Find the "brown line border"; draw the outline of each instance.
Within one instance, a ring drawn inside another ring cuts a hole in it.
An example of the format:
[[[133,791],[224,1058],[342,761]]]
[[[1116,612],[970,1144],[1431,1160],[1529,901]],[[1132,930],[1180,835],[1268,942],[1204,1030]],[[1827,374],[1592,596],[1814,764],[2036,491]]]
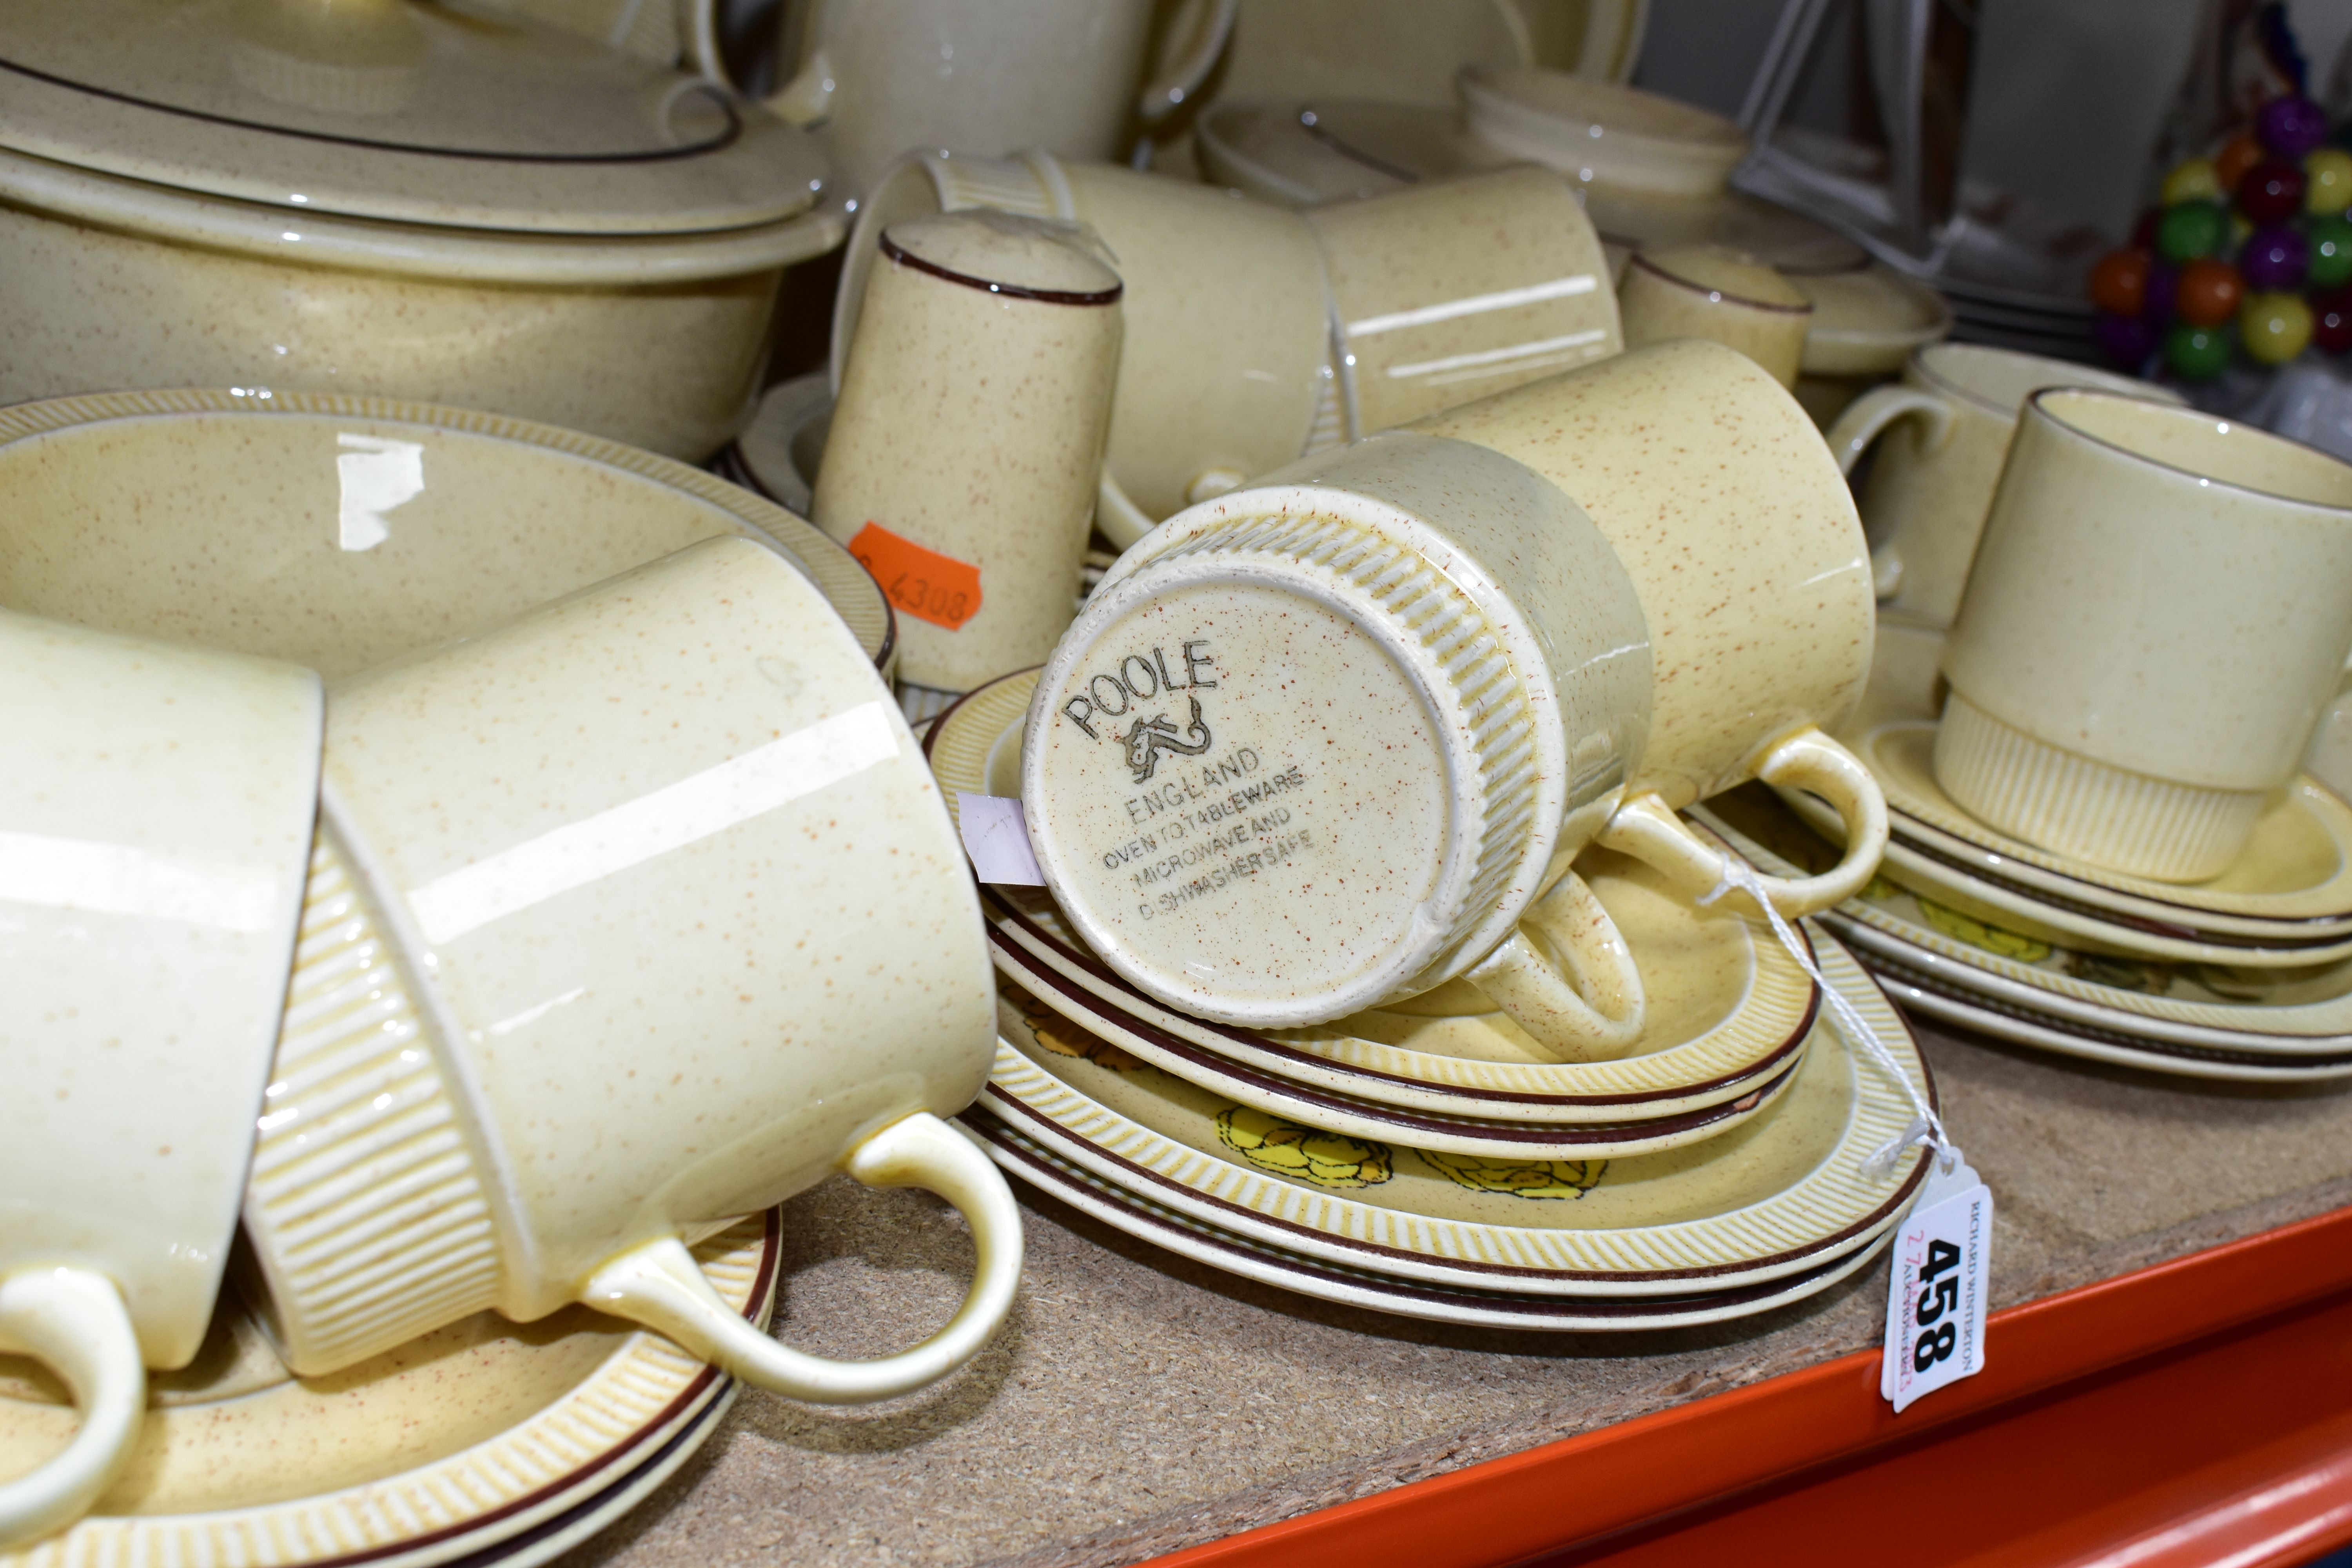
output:
[[[1326,1058],[1211,1020],[1194,1020],[1202,1027],[1244,1044],[1249,1050],[1271,1054],[1320,1068],[1458,1098],[1533,1105],[1585,1106],[1638,1105],[1707,1092],[1750,1081],[1799,1047],[1816,1024],[1822,1002],[1821,986],[1809,981],[1808,1006],[1787,1038],[1744,1068],[1689,1086],[1615,1095],[1550,1095],[1528,1091],[1494,1090],[1433,1083]],[[1115,991],[1150,1001],[1089,954],[1072,948],[1032,922],[989,885],[981,885],[982,899],[1038,942]],[[929,721],[921,739],[921,752],[928,764],[946,721],[965,703],[996,686],[1043,667],[1031,667],[991,680],[965,694]],[[1090,1012],[1098,1007],[1116,1012],[1139,1031],[1161,1038],[1165,1033],[1096,992]],[[1817,963],[1819,956],[1809,929],[1800,922],[1797,928]],[[1190,1055],[1207,1048],[1181,1041],[1181,1053]],[[1238,1071],[1264,1075],[1265,1070],[1231,1063]],[[1270,1076],[1265,1080],[1289,1086],[1295,1081]],[[1387,1111],[1388,1101],[1365,1101]],[[1056,975],[1055,984],[1066,987],[1066,978]],[[1024,956],[1019,960],[1027,970],[1032,963]],[[992,931],[992,946],[1001,945]]]
[[[694,1405],[712,1384],[727,1375],[708,1364],[662,1411],[617,1444],[560,1479],[478,1517],[432,1532],[339,1556],[303,1561],[299,1568],[340,1568],[403,1555],[478,1532],[500,1521],[536,1507],[576,1487],[584,1479],[599,1473],[637,1447]],[[761,1264],[742,1315],[754,1322],[776,1287],[781,1254],[781,1210],[772,1208],[764,1214]],[[641,1327],[637,1331],[656,1332]]]
[[[2105,924],[2169,940],[2240,950],[2291,952],[2340,946],[2352,942],[2352,931],[2341,931],[2328,936],[2279,940],[2181,925],[2085,902],[2059,892],[2016,882],[1995,872],[1979,868],[1947,850],[1906,835],[1899,835],[1903,848],[1969,879],[1981,881],[2022,899]],[[1889,804],[1890,815],[1920,821]],[[2341,921],[2343,916],[2312,918]]]
[[[1664,270],[1637,250],[1632,258],[1632,264],[1663,281],[1686,290],[1727,301],[1743,307],[1769,312],[1791,315],[1811,315],[1815,307],[1810,302],[1801,305],[1783,305],[1756,300],[1724,289],[1704,285]]]
[[[1339,1113],[1359,1116],[1397,1128],[1392,1135],[1402,1141],[1423,1132],[1475,1136],[1501,1142],[1514,1142],[1551,1145],[1624,1142],[1628,1133],[1645,1132],[1656,1136],[1696,1130],[1757,1110],[1759,1097],[1773,1098],[1796,1069],[1793,1064],[1761,1079],[1747,1094],[1676,1115],[1649,1120],[1554,1125],[1480,1118],[1454,1118],[1354,1099],[1235,1062],[1171,1035],[1140,1019],[1122,1015],[1108,1026],[1139,1037],[1152,1047],[1229,1078]],[[1085,998],[1065,976],[1037,968],[1013,954],[1024,980],[1040,981],[1085,1005]]]
[[[1123,281],[1103,291],[1082,291],[1041,289],[986,279],[956,271],[907,251],[885,229],[878,245],[884,257],[942,279],[990,294],[1059,305],[1100,306],[1117,303],[1123,296]]]
[[[726,118],[725,131],[712,138],[676,148],[638,153],[551,154],[516,153],[436,147],[374,140],[268,124],[153,100],[49,73],[1,58],[0,69],[49,86],[130,107],[247,132],[402,154],[475,162],[535,165],[608,166],[679,162],[724,150],[741,138],[744,122],[726,98],[713,88],[706,94]]]

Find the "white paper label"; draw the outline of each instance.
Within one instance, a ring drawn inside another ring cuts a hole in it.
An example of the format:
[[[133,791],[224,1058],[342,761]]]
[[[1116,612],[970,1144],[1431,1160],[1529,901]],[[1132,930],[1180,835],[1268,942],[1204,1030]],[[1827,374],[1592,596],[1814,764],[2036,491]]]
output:
[[[1045,881],[1034,854],[1020,799],[958,792],[957,800],[961,837],[981,882],[1010,886],[1045,886]]]
[[[1991,1194],[1973,1171],[1962,1163],[1949,1175],[1932,1172],[1923,1198],[1895,1237],[1880,1391],[1898,1413],[1925,1394],[1980,1371],[1983,1367],[1988,1258],[1992,1220]]]

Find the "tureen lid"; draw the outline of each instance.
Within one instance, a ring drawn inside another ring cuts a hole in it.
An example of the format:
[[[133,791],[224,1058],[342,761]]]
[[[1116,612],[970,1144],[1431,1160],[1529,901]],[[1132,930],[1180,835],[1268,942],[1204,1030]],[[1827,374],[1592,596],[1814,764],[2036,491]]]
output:
[[[813,205],[825,169],[807,135],[684,74],[459,0],[0,0],[0,146],[71,165],[184,190],[316,212],[468,228],[576,233],[653,234],[734,229],[785,218]]]

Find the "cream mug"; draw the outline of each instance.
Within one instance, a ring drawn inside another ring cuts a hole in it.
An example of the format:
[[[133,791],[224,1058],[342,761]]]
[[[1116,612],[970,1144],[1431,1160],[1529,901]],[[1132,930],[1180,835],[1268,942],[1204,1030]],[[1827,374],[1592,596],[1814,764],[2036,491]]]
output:
[[[1019,1214],[993,1164],[939,1119],[965,1106],[986,1078],[993,1040],[990,963],[962,849],[887,688],[815,592],[775,554],[744,540],[702,543],[473,637],[336,684],[330,698],[319,839],[286,1018],[243,1211],[257,1308],[289,1369],[320,1374],[487,1308],[529,1321],[576,1300],[649,1326],[758,1386],[829,1403],[882,1398],[931,1382],[974,1354],[1010,1309],[1021,1262]],[[830,1362],[785,1348],[727,1309],[693,1264],[685,1241],[844,1169],[868,1184],[925,1186],[964,1213],[979,1247],[978,1278],[952,1321],[915,1349],[869,1363]]]
[[[1888,606],[1948,626],[1957,612],[2021,406],[2030,395],[2048,387],[2086,387],[2178,405],[2180,397],[2165,386],[2069,363],[1980,345],[1942,342],[1912,353],[1899,382],[1868,390],[1845,408],[1829,429],[1827,439],[1843,469],[1850,474],[1874,443],[1879,449],[1860,501],[1865,529],[1875,542],[1874,561],[1880,597]]]
[[[1679,338],[1706,338],[1732,348],[1758,363],[1785,388],[1795,388],[1814,310],[1806,295],[1776,270],[1748,255],[1716,245],[1696,245],[1640,251],[1632,258],[1617,287],[1626,346],[1636,347]]]
[[[285,991],[316,797],[322,707],[317,676],[288,664],[123,637],[0,610],[0,712],[6,714],[8,764],[0,773],[0,1055],[8,1071],[7,1133],[0,1138],[0,1351],[32,1355],[61,1377],[82,1416],[66,1451],[32,1472],[0,1480],[0,1548],[64,1526],[89,1508],[130,1455],[146,1409],[144,1367],[182,1368],[200,1349],[227,1257]]]
[[[1352,439],[1614,354],[1626,346],[1601,242],[1565,178],[1553,170],[1518,167],[1417,184],[1404,190],[1307,209],[1302,216],[1318,240],[1330,288],[1334,349],[1348,436]]]
[[[899,622],[901,680],[956,692],[1042,660],[1074,615],[1096,502],[1120,342],[1120,282],[1086,231],[1060,223],[982,209],[912,220],[887,230],[814,491],[812,519],[868,568],[891,599]],[[921,461],[908,462],[908,440],[919,439]]]
[[[2352,650],[2352,464],[2242,424],[2111,393],[2050,388],[2027,399],[1942,661],[1950,686],[1932,756],[1936,779],[1956,803],[2002,832],[2109,869],[2165,880],[2204,880],[2228,868],[2271,793],[2291,780]]]
[[[927,155],[902,161],[869,195],[850,235],[835,305],[831,364],[836,394],[845,386],[866,284],[887,226],[939,212],[986,207],[1085,225],[1096,233],[1123,280],[1123,338],[1097,506],[1097,526],[1122,549],[1171,512],[1345,438],[1330,353],[1325,283],[1315,241],[1301,217],[1225,192],[1100,163],[1066,163],[1045,153],[1009,159]]]
[[[1874,610],[1860,530],[1842,479],[1800,407],[1752,362],[1716,344],[1684,342],[1633,353],[1307,462],[1173,519],[1113,566],[1043,673],[1024,743],[1023,793],[1041,869],[1089,944],[1138,985],[1184,1010],[1261,1028],[1318,1022],[1467,974],[1536,1037],[1565,1056],[1620,1051],[1638,1029],[1642,993],[1614,932],[1559,869],[1588,841],[1650,860],[1696,897],[1720,881],[1722,856],[1675,816],[1678,807],[1755,776],[1818,791],[1845,817],[1849,850],[1830,873],[1767,885],[1776,908],[1803,913],[1853,894],[1874,871],[1887,834],[1885,801],[1865,768],[1822,731],[1855,702],[1867,672]],[[1532,907],[1542,942],[1518,929]]]
[[[919,150],[952,149],[996,156],[1035,146],[1087,160],[1115,158],[1130,115],[1153,122],[1188,100],[1218,61],[1232,26],[1236,0],[1212,0],[1192,17],[1194,30],[1154,79],[1138,90],[1152,40],[1151,0],[807,0],[801,67],[765,107],[794,125],[819,126],[835,179],[850,196],[866,195],[895,159]],[[708,79],[724,83],[717,43],[717,0],[691,0],[692,55]]]

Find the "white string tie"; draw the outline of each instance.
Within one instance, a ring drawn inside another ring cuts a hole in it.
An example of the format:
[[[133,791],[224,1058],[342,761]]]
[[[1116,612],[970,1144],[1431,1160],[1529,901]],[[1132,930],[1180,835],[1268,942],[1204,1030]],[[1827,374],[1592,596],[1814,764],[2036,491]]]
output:
[[[1736,889],[1748,893],[1765,916],[1780,942],[1817,987],[1832,1021],[1849,1044],[1857,1047],[1899,1087],[1911,1104],[1915,1115],[1902,1131],[1866,1155],[1859,1167],[1865,1176],[1881,1180],[1892,1173],[1895,1163],[1907,1149],[1922,1143],[1931,1150],[1940,1169],[1948,1174],[1960,1163],[1960,1151],[1951,1142],[1940,1117],[1859,1010],[1824,978],[1805,942],[1770,901],[1765,883],[1755,869],[1727,851],[1722,854],[1720,879],[1713,889],[1697,900],[1702,907],[1711,905]]]

